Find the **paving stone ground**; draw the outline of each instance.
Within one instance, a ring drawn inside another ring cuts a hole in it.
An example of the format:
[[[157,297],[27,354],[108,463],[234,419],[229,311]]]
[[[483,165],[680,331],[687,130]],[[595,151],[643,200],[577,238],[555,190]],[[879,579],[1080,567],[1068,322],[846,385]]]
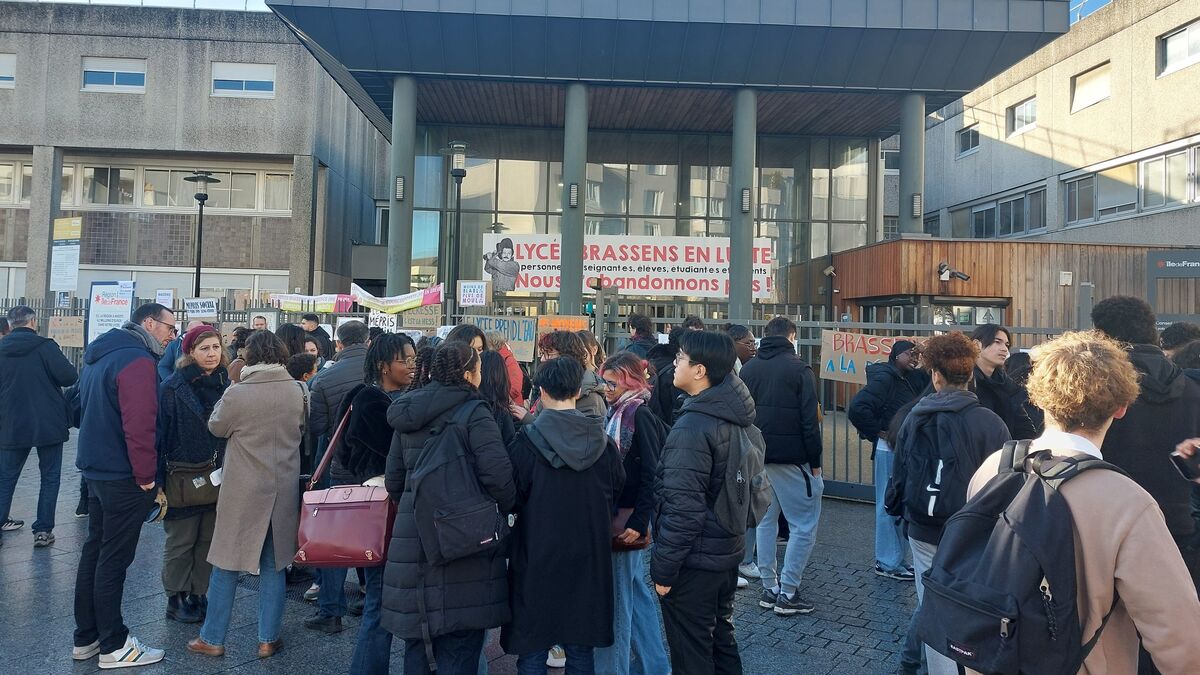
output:
[[[747,674],[855,675],[898,672],[900,642],[914,604],[913,585],[873,575],[873,511],[870,505],[826,499],[817,544],[804,578],[802,593],[818,607],[810,616],[782,617],[757,607],[758,586],[739,591],[735,611],[736,634]],[[0,673],[87,673],[97,671],[96,659],[76,664],[69,658],[73,627],[73,586],[79,551],[86,533],[87,520],[73,518],[79,484],[72,441],[66,446],[55,533],[57,541],[51,548],[33,550],[29,527],[35,515],[38,486],[37,463],[32,453],[17,487],[11,517],[27,521],[24,530],[3,534],[0,558]],[[291,675],[344,673],[351,658],[359,619],[349,617],[346,630],[333,636],[306,630],[301,622],[316,610],[301,597],[307,585],[289,585],[282,637],[286,648],[275,657],[261,661],[256,658],[255,579],[246,575],[241,581],[231,627],[227,655],[221,660],[192,655],[184,649],[187,641],[198,634],[198,626],[186,626],[164,620],[165,599],[160,579],[164,535],[161,526],[147,524],[125,586],[124,616],[133,633],[152,646],[167,649],[164,663],[133,671],[187,675],[202,673],[284,673]],[[491,674],[502,675],[515,672],[515,658],[503,654],[493,633],[486,648]],[[391,673],[402,673],[402,644],[394,643]]]

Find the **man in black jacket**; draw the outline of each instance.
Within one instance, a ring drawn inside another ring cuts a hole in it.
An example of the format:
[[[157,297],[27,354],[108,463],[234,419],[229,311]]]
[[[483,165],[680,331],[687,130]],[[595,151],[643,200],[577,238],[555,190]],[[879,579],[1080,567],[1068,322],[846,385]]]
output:
[[[980,405],[992,411],[1004,421],[1013,439],[1032,439],[1040,436],[1024,406],[1027,395],[1007,374],[1004,366],[1009,356],[1012,339],[1011,331],[996,324],[985,324],[977,327],[971,335],[980,350],[969,389],[977,395]]]
[[[53,340],[38,336],[36,314],[30,307],[21,305],[10,309],[6,317],[13,331],[0,342],[0,530],[9,531],[20,529],[24,522],[10,518],[10,509],[17,481],[32,447],[37,447],[41,483],[36,519],[32,527],[35,548],[53,544],[54,515],[60,483],[63,444],[69,436],[66,403],[61,388],[73,385],[79,376]]]
[[[760,522],[756,533],[757,563],[764,588],[759,605],[783,616],[811,613],[815,606],[800,598],[799,589],[803,572],[813,548],[820,514],[823,485],[821,474],[822,439],[819,425],[815,379],[811,367],[795,353],[796,325],[786,317],[778,316],[768,322],[756,356],[742,367],[740,375],[755,401],[758,423],[766,443],[766,468],[774,493],[772,505]],[[781,510],[788,523],[789,533],[782,571],[777,575],[777,555],[778,517]]]
[[[1200,436],[1200,380],[1189,376],[1167,358],[1158,344],[1155,313],[1145,301],[1135,297],[1115,296],[1097,303],[1092,312],[1093,325],[1100,331],[1126,345],[1130,360],[1139,373],[1140,394],[1123,417],[1114,421],[1100,448],[1105,460],[1123,469],[1156,500],[1192,574],[1193,581],[1200,589],[1200,550],[1185,545],[1192,536],[1195,525],[1190,510],[1190,483],[1181,477],[1171,463],[1169,455],[1182,440]]]
[[[688,396],[662,450],[655,483],[656,516],[654,522],[656,541],[651,555],[651,576],[662,607],[664,625],[674,673],[742,673],[742,668],[732,622],[733,600],[737,582],[736,570],[744,551],[744,532],[730,533],[718,523],[713,507],[724,481],[736,429],[754,424],[755,403],[741,381],[731,374],[736,356],[732,342],[725,334],[689,331],[682,336],[676,361],[674,385]]]
[[[911,570],[905,563],[906,543],[898,519],[885,513],[883,506],[885,490],[893,471],[894,452],[891,447],[895,440],[888,437],[889,424],[900,409],[919,396],[929,384],[929,375],[917,368],[915,344],[908,340],[896,340],[892,345],[887,362],[871,364],[866,367],[867,385],[854,396],[848,410],[848,418],[858,431],[861,438],[873,443],[874,480],[876,503],[875,542],[875,574],[890,578],[910,581],[914,578]]]
[[[322,359],[327,360],[334,358],[335,349],[330,336],[320,324],[320,317],[316,314],[309,313],[302,316],[301,325],[307,336],[315,338],[319,347],[320,355]]]

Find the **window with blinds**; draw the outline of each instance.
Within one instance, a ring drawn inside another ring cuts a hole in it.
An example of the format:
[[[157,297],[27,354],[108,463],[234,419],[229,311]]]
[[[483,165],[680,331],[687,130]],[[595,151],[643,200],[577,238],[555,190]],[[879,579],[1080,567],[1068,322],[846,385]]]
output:
[[[16,59],[15,54],[0,53],[0,88],[13,88],[15,85],[15,64]]]
[[[275,64],[238,63],[212,62],[212,96],[255,98],[275,98]]]
[[[102,91],[122,93],[144,93],[146,81],[146,59],[99,57],[83,57],[82,62],[83,91]]]
[[[1071,85],[1072,96],[1071,105],[1071,112],[1074,113],[1096,104],[1109,98],[1111,94],[1110,79],[1111,64],[1107,62],[1087,71],[1074,76]]]

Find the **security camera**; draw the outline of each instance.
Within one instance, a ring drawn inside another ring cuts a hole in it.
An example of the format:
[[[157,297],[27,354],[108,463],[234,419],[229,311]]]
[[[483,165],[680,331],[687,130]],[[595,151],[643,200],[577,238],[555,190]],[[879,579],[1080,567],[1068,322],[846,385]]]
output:
[[[822,273],[826,276],[832,277],[836,277],[836,272],[834,266],[830,265],[825,268]]]
[[[970,281],[971,277],[968,275],[956,270],[951,272],[951,275],[953,278],[961,280],[965,282]]]
[[[964,281],[969,281],[971,277],[966,274],[951,268],[949,264],[945,262],[940,262],[937,270],[940,281],[947,282],[952,278]]]

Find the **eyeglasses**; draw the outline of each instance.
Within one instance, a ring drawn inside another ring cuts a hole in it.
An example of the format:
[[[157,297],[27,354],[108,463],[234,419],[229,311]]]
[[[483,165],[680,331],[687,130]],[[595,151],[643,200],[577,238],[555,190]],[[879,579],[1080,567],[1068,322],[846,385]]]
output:
[[[151,317],[151,320],[155,322],[163,325],[168,327],[171,335],[178,335],[178,328],[173,324],[169,324],[155,318]]]
[[[617,382],[610,380],[604,380],[604,384],[608,387],[612,389],[616,389],[620,386]]]
[[[403,362],[407,367],[411,368],[415,367],[416,363],[416,357],[399,358],[395,359],[395,362]]]
[[[683,352],[679,352],[673,361],[676,366],[682,362],[686,362],[692,365],[696,365],[696,362],[687,357]]]
[[[739,344],[747,347],[751,347],[755,346],[755,341],[752,337],[750,338],[745,338],[736,342]]]

